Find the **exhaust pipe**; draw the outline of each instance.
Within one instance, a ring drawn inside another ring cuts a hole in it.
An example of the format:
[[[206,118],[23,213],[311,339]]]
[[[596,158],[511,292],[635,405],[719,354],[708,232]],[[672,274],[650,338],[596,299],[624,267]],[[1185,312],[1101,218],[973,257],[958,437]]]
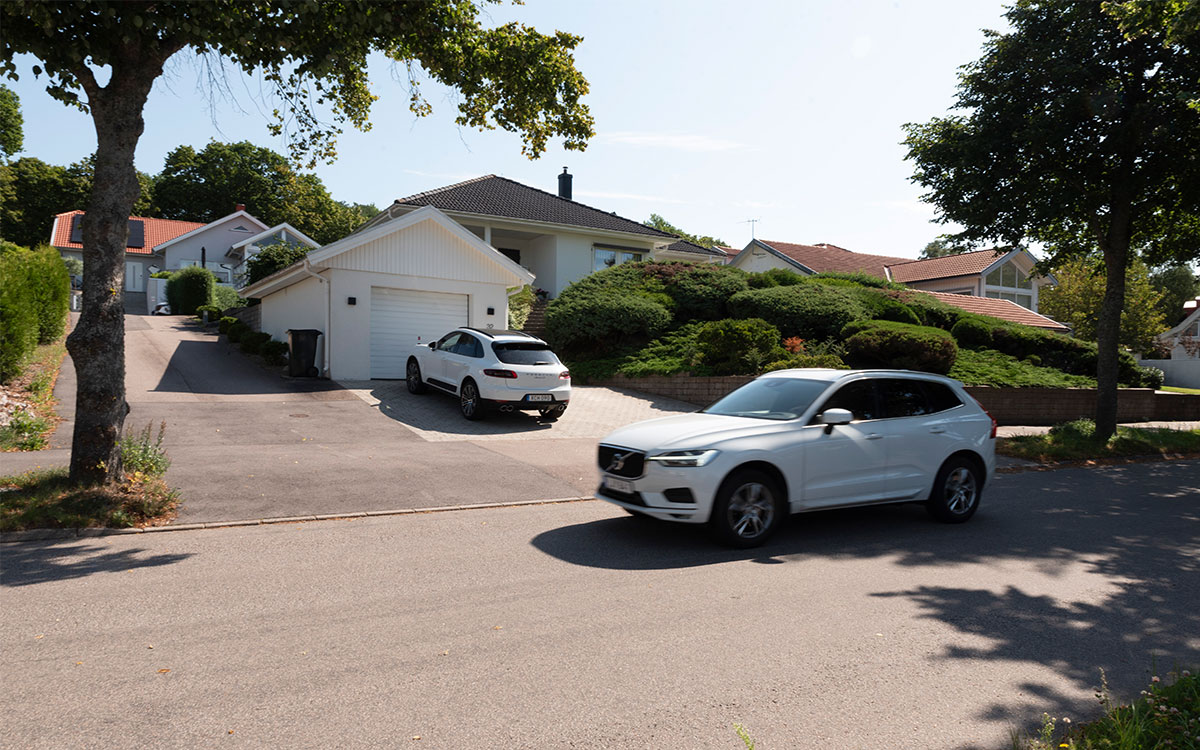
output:
[[[511,413],[514,409],[512,405],[505,404],[500,406],[499,409],[502,413]]]

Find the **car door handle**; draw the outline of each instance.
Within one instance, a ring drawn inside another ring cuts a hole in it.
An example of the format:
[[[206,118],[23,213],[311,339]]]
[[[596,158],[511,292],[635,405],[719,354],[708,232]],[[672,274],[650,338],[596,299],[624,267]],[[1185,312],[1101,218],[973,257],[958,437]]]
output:
[[[947,430],[943,427],[931,427],[929,432],[937,434],[943,433]]]
[[[871,433],[864,436],[868,440],[874,440],[881,439],[884,435],[877,433]]]

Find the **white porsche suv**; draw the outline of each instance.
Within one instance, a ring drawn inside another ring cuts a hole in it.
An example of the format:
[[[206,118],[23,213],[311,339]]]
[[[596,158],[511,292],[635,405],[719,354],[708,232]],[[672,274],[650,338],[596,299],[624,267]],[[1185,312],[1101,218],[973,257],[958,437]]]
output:
[[[418,346],[406,362],[406,384],[410,393],[422,394],[430,387],[458,397],[462,416],[469,420],[481,419],[492,408],[506,413],[518,410],[536,410],[545,421],[555,421],[565,412],[571,397],[571,375],[545,341],[524,332],[461,327],[427,345]]]
[[[719,539],[738,548],[762,544],[791,513],[860,505],[922,501],[934,518],[951,523],[965,522],[977,511],[983,489],[994,474],[996,423],[957,380],[911,371],[799,369],[770,372],[734,391],[700,412],[648,420],[618,429],[601,442],[597,456],[601,482],[596,496],[637,514],[664,520],[708,525]]]

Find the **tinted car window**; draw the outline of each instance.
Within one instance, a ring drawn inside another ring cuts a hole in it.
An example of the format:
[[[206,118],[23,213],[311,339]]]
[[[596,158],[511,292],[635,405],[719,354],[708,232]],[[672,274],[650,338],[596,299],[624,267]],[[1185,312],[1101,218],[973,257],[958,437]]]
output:
[[[440,351],[445,351],[452,352],[463,334],[456,331],[446,335],[439,340],[437,348]]]
[[[961,400],[950,387],[944,384],[927,381],[920,381],[929,401],[932,412],[936,413],[948,410],[961,405]]]
[[[478,339],[468,334],[462,334],[454,350],[456,354],[474,358],[482,358],[483,354],[483,350],[482,345]]]
[[[904,417],[928,414],[931,410],[920,381],[905,379],[883,379],[879,380],[887,417]]]
[[[800,416],[828,386],[827,382],[789,378],[760,378],[744,385],[703,410],[703,413],[781,420],[793,419]]]
[[[859,380],[843,386],[830,397],[821,408],[822,412],[835,408],[848,409],[854,416],[854,420],[866,420],[882,418],[882,414],[877,401],[876,391],[874,381],[870,380]]]
[[[535,365],[541,364],[552,365],[560,364],[559,360],[546,344],[537,342],[505,342],[501,343],[493,343],[492,348],[500,362],[508,364]]]

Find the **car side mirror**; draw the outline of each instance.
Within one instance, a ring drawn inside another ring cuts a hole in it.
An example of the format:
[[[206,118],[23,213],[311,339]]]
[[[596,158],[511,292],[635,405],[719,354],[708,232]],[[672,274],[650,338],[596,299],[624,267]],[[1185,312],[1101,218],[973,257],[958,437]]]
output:
[[[431,350],[436,350],[438,345],[438,341],[434,341],[429,343],[428,346]]]
[[[819,419],[825,426],[825,434],[831,434],[833,426],[849,424],[853,419],[853,413],[846,409],[836,408],[826,410],[819,415]]]

